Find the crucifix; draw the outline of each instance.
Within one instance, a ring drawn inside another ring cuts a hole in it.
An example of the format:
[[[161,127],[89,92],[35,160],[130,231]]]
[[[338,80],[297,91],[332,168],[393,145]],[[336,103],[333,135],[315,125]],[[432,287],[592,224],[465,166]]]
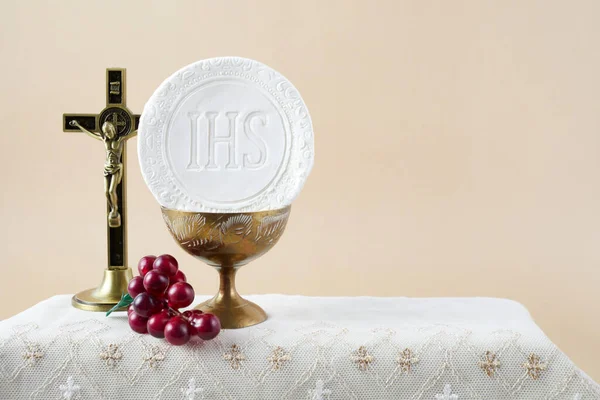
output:
[[[131,269],[127,267],[126,192],[126,140],[137,135],[140,116],[132,114],[126,106],[125,79],[125,69],[110,68],[106,70],[106,107],[98,114],[63,114],[63,132],[82,132],[104,143],[106,154],[104,169],[104,189],[107,200],[107,216],[108,264],[101,284],[98,288],[86,290],[75,295],[72,300],[73,307],[93,311],[106,311],[118,303],[123,293],[127,292],[127,284],[132,275]]]

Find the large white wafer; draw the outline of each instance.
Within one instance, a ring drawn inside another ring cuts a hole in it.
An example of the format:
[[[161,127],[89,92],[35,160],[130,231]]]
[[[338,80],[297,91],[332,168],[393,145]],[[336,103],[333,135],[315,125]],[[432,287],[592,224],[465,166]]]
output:
[[[150,190],[162,206],[173,209],[210,212],[259,211],[276,209],[289,205],[299,193],[313,165],[314,147],[312,123],[307,109],[297,89],[282,75],[257,61],[235,57],[224,57],[198,61],[178,71],[163,82],[145,105],[139,127],[138,151],[142,174]]]

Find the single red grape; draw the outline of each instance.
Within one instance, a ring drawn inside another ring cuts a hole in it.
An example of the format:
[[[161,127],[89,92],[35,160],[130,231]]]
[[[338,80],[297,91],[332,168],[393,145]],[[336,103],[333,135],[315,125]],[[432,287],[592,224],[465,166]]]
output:
[[[131,297],[134,298],[139,294],[145,292],[146,290],[143,283],[143,278],[140,276],[136,276],[129,281],[128,288],[128,292]]]
[[[169,286],[169,279],[166,275],[162,273],[157,270],[152,270],[145,275],[143,279],[143,286],[147,292],[153,295],[158,296],[162,296],[165,292]]]
[[[146,273],[153,269],[153,264],[156,258],[155,256],[151,255],[149,255],[141,258],[138,264],[138,270],[141,277],[145,277]]]
[[[161,302],[153,296],[146,292],[144,292],[136,296],[133,302],[133,306],[135,313],[145,318],[147,318],[154,314],[161,311]]]
[[[169,301],[169,306],[177,309],[189,306],[194,300],[194,289],[189,283],[185,282],[178,282],[173,285],[167,290],[167,298]]]
[[[174,277],[170,278],[170,284],[173,284],[177,282],[186,282],[187,280],[185,274],[180,270],[178,270]]]
[[[134,331],[141,334],[144,334],[148,332],[147,327],[147,323],[148,319],[144,317],[141,316],[135,312],[131,312],[128,316],[128,321],[131,328]]]
[[[193,336],[198,334],[196,327],[192,324],[192,321],[195,316],[198,316],[202,314],[202,310],[188,310],[183,313],[184,318],[188,321],[189,326],[190,336]]]
[[[221,328],[220,320],[215,315],[208,313],[204,313],[200,315],[193,315],[191,319],[190,323],[196,330],[199,337],[204,340],[210,340],[217,336],[220,332]]]
[[[166,324],[164,330],[164,334],[165,338],[170,344],[175,345],[182,345],[187,343],[190,339],[189,328],[188,324],[182,317],[177,316],[171,318]]]
[[[169,287],[167,293],[167,297],[170,307],[177,309],[186,307],[192,304],[195,295],[194,290],[190,284],[186,282],[178,282]]]
[[[173,276],[177,273],[178,269],[178,263],[176,259],[170,255],[166,254],[160,256],[155,259],[153,264],[153,268],[163,273],[169,277]]]
[[[152,315],[147,322],[147,329],[150,334],[154,337],[159,338],[163,338],[165,337],[164,333],[165,327],[167,323],[171,318],[168,311],[164,310],[159,313]]]

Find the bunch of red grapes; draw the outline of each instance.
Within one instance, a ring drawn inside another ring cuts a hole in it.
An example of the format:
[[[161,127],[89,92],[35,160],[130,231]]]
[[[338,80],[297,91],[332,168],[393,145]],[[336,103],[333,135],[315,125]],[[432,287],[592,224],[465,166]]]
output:
[[[162,255],[158,257],[152,256],[145,256],[139,261],[138,268],[140,275],[132,279],[128,286],[128,293],[134,299],[128,310],[128,319],[131,329],[142,334],[149,333],[156,338],[164,338],[173,345],[185,345],[195,334],[204,340],[210,340],[217,336],[221,328],[220,321],[215,315],[196,310],[190,310],[182,313],[178,310],[192,304],[195,294],[191,285],[187,283],[184,273],[179,269],[177,260],[170,255]]]

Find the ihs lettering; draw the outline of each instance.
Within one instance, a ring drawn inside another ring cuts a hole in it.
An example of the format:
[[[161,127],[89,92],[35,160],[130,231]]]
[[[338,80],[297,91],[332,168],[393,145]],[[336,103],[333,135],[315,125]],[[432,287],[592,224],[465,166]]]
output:
[[[212,111],[188,113],[191,125],[190,140],[190,157],[186,169],[194,171],[211,170],[215,171],[223,169],[233,170],[248,169],[260,169],[266,164],[268,153],[266,143],[251,126],[256,122],[265,128],[268,124],[268,117],[266,113],[259,111],[253,111],[242,117],[238,111],[232,111],[221,113]],[[238,132],[239,126],[248,141],[256,150],[251,152],[240,151]],[[218,144],[227,146],[227,162],[218,164],[216,158],[216,148]],[[227,135],[216,135],[216,122],[220,119],[227,119]]]

